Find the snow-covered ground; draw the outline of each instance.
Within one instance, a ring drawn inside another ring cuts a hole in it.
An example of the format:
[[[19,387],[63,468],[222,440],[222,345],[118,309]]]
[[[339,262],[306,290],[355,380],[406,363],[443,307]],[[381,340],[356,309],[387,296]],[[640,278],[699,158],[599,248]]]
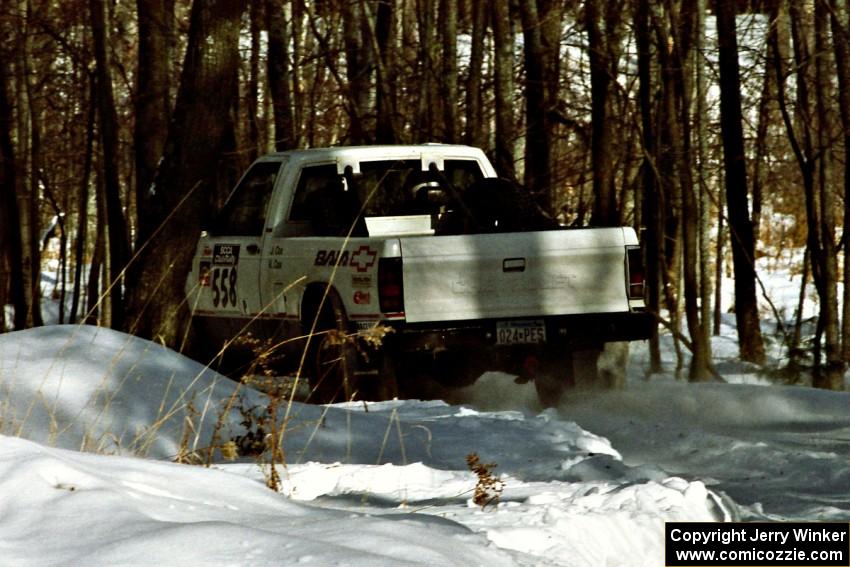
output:
[[[418,400],[314,406],[296,403],[280,410],[286,468],[280,468],[280,493],[266,488],[269,465],[246,457],[231,463],[209,445],[246,439],[244,413],[253,411],[253,433],[267,401],[261,393],[242,387],[157,344],[104,329],[60,325],[0,335],[0,565],[225,565],[358,564],[633,566],[663,564],[663,522],[750,519],[850,520],[850,394],[768,384],[752,367],[738,362],[731,318],[714,343],[718,370],[729,383],[693,385],[675,381],[673,351],[668,334],[662,337],[666,373],[646,378],[646,345],[633,345],[628,388],[616,392],[571,392],[559,407],[541,412],[531,384],[517,385],[511,376],[490,372],[450,403]],[[499,497],[483,507],[473,502],[477,478],[466,466],[470,454],[477,454],[501,482]],[[211,467],[171,463],[190,454]],[[781,298],[785,280],[774,279],[769,292]],[[781,356],[781,342],[772,340],[772,355]]]

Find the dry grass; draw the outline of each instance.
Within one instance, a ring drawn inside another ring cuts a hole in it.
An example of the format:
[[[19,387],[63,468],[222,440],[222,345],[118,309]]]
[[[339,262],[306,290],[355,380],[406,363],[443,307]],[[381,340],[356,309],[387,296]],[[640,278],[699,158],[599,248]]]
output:
[[[485,464],[480,462],[480,458],[477,453],[469,453],[466,459],[468,469],[476,475],[477,481],[474,491],[473,498],[474,503],[484,509],[488,506],[497,506],[505,485],[500,477],[495,477],[492,472],[498,465],[494,463]]]

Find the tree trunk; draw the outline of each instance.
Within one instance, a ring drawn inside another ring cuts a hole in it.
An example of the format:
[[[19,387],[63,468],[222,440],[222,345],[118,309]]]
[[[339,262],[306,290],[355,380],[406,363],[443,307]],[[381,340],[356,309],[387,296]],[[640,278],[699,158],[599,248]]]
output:
[[[395,45],[396,41],[395,10],[395,0],[378,0],[373,36],[375,55],[377,60],[376,119],[376,129],[375,142],[381,144],[391,144],[398,143],[399,132],[396,124],[397,102],[397,90],[395,86],[398,80],[398,74],[396,63]],[[364,6],[366,0],[361,0]]]
[[[12,139],[13,121],[7,87],[8,81],[6,62],[0,60],[0,272],[5,272],[9,280],[0,277],[0,285],[3,289],[3,296],[8,289],[10,299],[14,309],[13,325],[17,331],[27,327],[28,304],[23,284],[23,247],[18,202],[16,197],[20,184]],[[0,331],[5,331],[5,317]],[[5,303],[0,303],[0,309],[4,309]]]
[[[682,196],[682,261],[686,319],[691,340],[691,362],[689,372],[689,381],[710,381],[714,374],[711,361],[711,348],[705,329],[708,320],[702,319],[699,304],[700,291],[698,268],[700,261],[698,242],[698,232],[700,226],[698,188],[693,182],[691,131],[691,104],[693,88],[694,59],[693,42],[696,25],[696,13],[692,4],[685,2],[674,21],[674,46],[670,59],[676,85],[675,93],[679,124],[671,120],[674,158],[677,164],[679,184],[679,191]],[[672,8],[667,13],[675,14]]]
[[[755,244],[749,210],[747,191],[747,178],[742,127],[741,88],[738,54],[737,35],[735,27],[735,5],[733,0],[717,0],[716,14],[719,46],[721,129],[723,141],[725,182],[735,277],[735,304],[740,353],[742,360],[763,364],[765,360],[765,355],[756,300],[754,258]]]
[[[162,153],[167,135],[170,116],[171,60],[171,45],[173,37],[174,0],[137,0],[139,39],[135,109],[136,115],[134,137],[134,148],[136,175],[136,194],[137,212],[143,212],[149,209],[148,203],[151,193],[151,188]],[[145,243],[157,226],[151,226],[149,216],[137,213],[136,222],[137,232],[135,241],[137,249]]]
[[[588,53],[590,64],[592,132],[591,140],[594,204],[591,222],[597,226],[616,226],[620,223],[616,196],[614,167],[614,140],[612,120],[609,116],[613,94],[613,85],[616,80],[619,55],[620,23],[620,9],[619,2],[603,2],[599,0],[588,0],[585,4],[585,26],[588,38]]]
[[[88,229],[89,186],[91,174],[94,150],[95,123],[96,117],[97,99],[96,80],[90,73],[88,77],[89,89],[89,106],[86,133],[85,152],[82,178],[80,184],[78,199],[78,213],[77,232],[74,247],[74,262],[75,270],[72,303],[69,322],[76,324],[82,302],[82,272],[85,261],[85,254]]]
[[[548,211],[551,207],[549,191],[551,184],[551,140],[548,135],[548,110],[546,96],[546,81],[545,68],[547,55],[543,41],[541,19],[539,15],[538,0],[524,0],[520,5],[523,29],[525,73],[525,100],[526,104],[525,121],[525,172],[524,176],[526,190]]]
[[[121,329],[124,324],[124,307],[122,279],[129,258],[127,229],[121,202],[121,188],[119,176],[118,120],[114,100],[107,35],[105,7],[103,0],[90,0],[89,5],[91,19],[99,97],[99,122],[102,144],[102,155],[105,190],[106,219],[108,235],[109,267],[109,283],[107,291],[109,297],[111,317],[109,324],[112,328]]]
[[[514,45],[510,9],[510,0],[493,0],[492,18],[494,51],[495,158],[495,167],[500,176],[516,180],[516,173],[514,159],[514,151],[516,140],[516,133],[513,98],[514,92],[513,70],[514,66],[513,49]]]
[[[815,59],[815,86],[817,117],[817,153],[819,161],[818,177],[820,237],[821,245],[818,258],[812,260],[821,264],[823,277],[819,319],[823,327],[827,368],[822,376],[815,375],[816,381],[813,386],[834,390],[842,390],[845,366],[841,351],[840,320],[838,316],[838,301],[837,284],[838,280],[837,249],[835,241],[835,201],[831,185],[832,156],[830,134],[831,117],[828,103],[834,98],[833,84],[834,68],[831,68],[828,23],[829,16],[825,2],[815,2],[815,52],[819,54]]]
[[[813,74],[807,34],[805,16],[798,5],[792,2],[788,6],[796,75],[796,92],[795,109],[801,124],[799,136],[794,126],[786,99],[784,80],[785,76],[782,52],[777,30],[783,11],[777,4],[772,15],[771,36],[774,69],[777,80],[777,98],[790,143],[802,174],[807,224],[807,251],[819,300],[818,334],[815,347],[815,365],[813,386],[831,389],[842,387],[844,363],[841,358],[836,289],[837,277],[834,237],[833,204],[827,181],[827,142],[824,132],[828,123],[825,98],[830,89],[831,78],[824,59],[828,49],[826,36],[827,16],[824,6],[817,4],[815,12],[815,48],[821,56],[815,58]],[[822,336],[826,341],[827,365],[825,373],[820,363],[821,341]],[[816,92],[814,114],[810,94],[813,86]]]
[[[285,0],[266,0],[266,17],[268,36],[268,54],[267,58],[269,86],[273,103],[273,111],[275,138],[275,150],[283,151],[297,147],[298,143],[295,131],[295,122],[292,95],[290,59],[289,47],[290,41],[285,14]]]
[[[843,246],[844,271],[843,276],[843,303],[841,335],[842,339],[842,360],[846,363],[850,363],[850,175],[850,29],[848,9],[846,0],[831,0],[831,19],[832,37],[837,73],[839,112],[843,129],[844,155],[844,187]]]
[[[420,76],[417,115],[417,129],[419,133],[419,141],[434,141],[439,133],[438,127],[443,102],[439,97],[437,76],[438,70],[436,59],[439,59],[437,26],[435,24],[435,10],[436,0],[417,0],[414,2],[416,9],[416,17],[418,25],[418,68]]]
[[[643,154],[642,177],[644,200],[644,221],[647,229],[643,240],[646,258],[647,306],[652,313],[660,314],[661,250],[660,238],[663,232],[659,186],[656,173],[656,144],[652,103],[652,63],[649,24],[649,0],[638,0],[635,17],[636,41],[638,56],[639,97],[642,133]],[[655,334],[650,340],[650,373],[659,373],[662,369],[660,347],[658,338]]]
[[[714,305],[712,327],[714,336],[720,336],[722,323],[722,300],[725,251],[726,233],[727,232],[724,213],[725,203],[725,191],[718,191],[717,230],[715,261],[715,276]],[[719,186],[724,185],[720,179]]]
[[[348,142],[353,145],[365,144],[370,142],[364,121],[369,112],[369,101],[372,90],[371,81],[373,66],[371,51],[366,43],[363,32],[363,26],[367,25],[360,4],[352,1],[344,4],[343,23],[343,36],[345,47],[346,77],[348,85],[348,103],[350,120]]]
[[[39,128],[40,114],[35,107],[38,103],[34,98],[35,84],[38,78],[32,68],[33,38],[35,34],[31,28],[34,8],[31,1],[27,0],[25,4],[27,13],[26,24],[23,31],[19,36],[19,64],[24,76],[18,81],[18,142],[21,170],[26,172],[20,181],[18,196],[24,258],[23,263],[24,287],[28,303],[27,326],[43,326],[41,306],[41,259],[40,238],[39,189],[37,179],[38,160],[41,154]]]
[[[710,347],[712,311],[712,285],[709,273],[710,243],[711,202],[707,168],[708,157],[706,143],[708,139],[707,122],[707,90],[706,67],[703,63],[703,55],[705,48],[706,26],[705,28],[706,0],[696,0],[696,29],[694,41],[695,73],[696,84],[694,122],[694,135],[696,143],[697,158],[696,162],[697,190],[699,197],[699,232],[698,237],[700,294],[701,302],[701,318],[705,343]]]
[[[458,74],[457,51],[458,16],[458,0],[441,0],[440,14],[441,28],[441,37],[443,49],[442,59],[441,87],[443,103],[443,130],[442,143],[457,143],[458,139]]]
[[[466,129],[465,142],[472,146],[482,148],[486,146],[486,129],[483,116],[482,83],[482,76],[484,60],[484,43],[487,25],[487,11],[489,7],[489,1],[480,0],[472,4],[472,23],[471,46],[469,69],[466,84]]]
[[[104,179],[103,168],[98,168],[95,172],[95,196],[97,217],[96,222],[96,233],[93,254],[87,286],[88,308],[85,319],[85,324],[101,325],[110,319],[110,303],[104,301],[106,295],[101,290],[101,280],[107,280],[104,289],[108,284],[108,260],[107,247],[108,237],[105,219],[107,218],[105,199]]]
[[[768,131],[771,122],[770,103],[775,97],[772,89],[775,84],[769,72],[765,72],[762,82],[762,88],[759,102],[758,115],[754,148],[752,183],[752,197],[753,201],[752,220],[754,238],[758,241],[760,232],[763,195],[764,172],[765,170],[764,163],[768,153],[767,143]],[[771,60],[768,46],[767,62]]]
[[[262,142],[258,115],[260,100],[260,66],[261,44],[260,31],[262,27],[263,13],[263,3],[256,1],[250,3],[249,9],[250,29],[250,48],[249,71],[246,98],[248,142],[249,144],[247,155],[252,163],[264,150],[265,146]]]
[[[657,163],[658,167],[659,197],[660,206],[658,214],[662,215],[661,232],[661,288],[669,315],[677,362],[675,370],[678,377],[684,366],[684,354],[681,348],[682,286],[682,211],[681,154],[682,142],[678,79],[676,71],[677,63],[673,62],[673,48],[679,38],[673,36],[675,29],[675,21],[663,6],[651,6],[651,12],[657,44],[668,47],[657,50],[660,65],[659,76],[658,116],[659,140]]]
[[[139,252],[142,267],[139,279],[130,296],[131,330],[147,337],[158,337],[168,344],[176,347],[186,325],[184,294],[184,284],[193,258],[194,248],[205,214],[209,214],[209,196],[215,187],[215,172],[228,130],[226,117],[237,94],[237,74],[239,61],[238,42],[243,1],[212,0],[208,2],[195,2],[192,9],[188,44],[173,118],[163,158],[155,182],[156,187],[170,189],[155,192],[153,212],[161,229],[151,240],[151,245]],[[179,214],[179,221],[172,217]]]

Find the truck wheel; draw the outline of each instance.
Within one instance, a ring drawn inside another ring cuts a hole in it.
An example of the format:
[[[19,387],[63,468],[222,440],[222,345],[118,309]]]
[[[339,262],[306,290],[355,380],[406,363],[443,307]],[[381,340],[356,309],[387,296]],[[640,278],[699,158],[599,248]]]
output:
[[[610,342],[597,349],[574,351],[573,366],[576,388],[617,389],[625,387],[627,374],[629,351],[629,342]]]
[[[540,405],[545,408],[557,406],[567,388],[573,382],[573,353],[568,350],[560,353],[545,353],[541,359],[534,375],[534,383]]]
[[[350,339],[347,334],[347,319],[338,297],[331,291],[322,299],[323,290],[314,294],[305,309],[305,316],[302,320],[302,328],[305,336],[313,332],[309,339],[304,365],[311,389],[310,401],[321,403],[331,403],[350,399],[353,394],[351,379],[352,373],[349,368],[352,357]],[[315,309],[320,309],[317,317]]]
[[[237,381],[241,378],[239,372],[245,365],[244,360],[237,356],[233,349],[220,353],[219,343],[207,331],[202,323],[193,317],[190,321],[187,338],[183,353],[197,362],[219,373]]]
[[[572,371],[575,388],[584,389],[598,388],[601,387],[599,373],[599,360],[602,350],[600,349],[573,350],[572,357]]]
[[[398,381],[399,364],[398,355],[387,348],[380,347],[368,350],[369,361],[359,361],[358,369],[367,369],[363,374],[359,375],[357,380],[362,399],[378,401],[388,400],[401,397]]]
[[[572,387],[583,389],[606,387],[600,379],[599,360],[603,351],[600,347],[593,349],[571,350],[555,353],[545,353],[540,363],[540,367],[534,378],[535,386],[542,407],[552,407],[558,405],[565,391]]]
[[[363,344],[358,344],[358,338],[348,332],[348,321],[341,302],[335,293],[329,293],[319,314],[305,360],[305,372],[308,376],[311,389],[310,401],[321,403],[332,403],[355,400],[381,400],[390,399],[398,395],[396,380],[396,361],[392,353],[380,347],[376,348]],[[306,335],[314,323],[311,315],[301,321]]]

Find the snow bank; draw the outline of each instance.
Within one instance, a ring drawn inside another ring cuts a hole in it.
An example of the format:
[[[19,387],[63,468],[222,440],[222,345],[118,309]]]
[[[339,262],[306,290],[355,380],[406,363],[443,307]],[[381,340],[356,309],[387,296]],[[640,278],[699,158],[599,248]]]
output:
[[[208,440],[221,409],[236,389],[235,383],[160,345],[121,333],[98,327],[66,325],[44,327],[0,335],[0,433],[22,437],[52,446],[102,453],[118,453],[167,458],[178,454],[186,417],[197,412],[195,427],[198,433],[191,440],[194,446],[204,433]]]
[[[0,436],[0,553],[3,563],[20,567],[49,565],[253,565],[309,564],[396,565],[511,565],[510,558],[460,524],[414,514],[380,516],[307,506],[278,495],[256,482],[220,471],[131,458],[98,456],[47,448],[24,440]]]
[[[283,495],[263,487],[264,470],[249,460],[234,464],[215,463],[216,470],[151,461],[174,458],[186,433],[185,422],[193,421],[190,447],[208,445],[219,414],[235,393],[245,407],[262,407],[265,400],[261,393],[240,386],[158,345],[112,331],[89,327],[58,326],[0,335],[0,404],[2,420],[0,455],[0,554],[15,564],[273,564],[302,562],[368,564],[655,565],[662,558],[665,520],[724,520],[730,512],[703,483],[675,477],[651,463],[627,464],[608,439],[577,425],[567,413],[520,405],[498,411],[416,400],[319,406],[294,404],[288,409],[284,445],[288,468],[282,469]],[[483,509],[470,501],[478,478],[466,469],[466,457],[475,452],[506,485],[499,499]],[[223,415],[222,436],[226,439],[245,432],[238,411]],[[131,453],[148,459],[69,452],[56,446],[102,453]],[[495,392],[511,392],[494,382]]]

